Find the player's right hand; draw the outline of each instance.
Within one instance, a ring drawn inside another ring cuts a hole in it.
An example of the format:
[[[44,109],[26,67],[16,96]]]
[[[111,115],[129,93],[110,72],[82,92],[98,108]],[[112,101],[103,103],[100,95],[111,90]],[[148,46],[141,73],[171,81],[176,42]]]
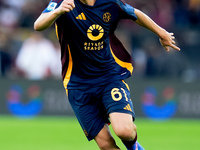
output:
[[[74,0],[63,0],[63,1],[60,6],[59,6],[57,11],[58,11],[59,14],[64,14],[65,12],[69,12],[73,10],[75,7]]]

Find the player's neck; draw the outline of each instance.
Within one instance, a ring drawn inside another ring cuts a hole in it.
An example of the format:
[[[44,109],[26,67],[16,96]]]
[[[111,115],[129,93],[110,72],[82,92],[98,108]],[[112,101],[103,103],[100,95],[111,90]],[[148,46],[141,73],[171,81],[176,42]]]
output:
[[[96,0],[80,0],[81,2],[87,5],[93,6],[95,4]]]

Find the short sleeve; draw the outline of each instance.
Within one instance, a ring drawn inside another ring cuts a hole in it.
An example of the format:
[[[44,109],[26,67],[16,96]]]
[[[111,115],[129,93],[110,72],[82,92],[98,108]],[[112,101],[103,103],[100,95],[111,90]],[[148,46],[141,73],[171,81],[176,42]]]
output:
[[[45,13],[50,12],[54,10],[59,7],[63,0],[51,0],[48,5],[47,8],[42,12]]]
[[[130,19],[134,21],[137,20],[137,17],[134,11],[134,7],[133,7],[130,5],[121,1],[122,0],[118,0],[121,2],[118,2],[118,4],[121,9],[121,19]]]

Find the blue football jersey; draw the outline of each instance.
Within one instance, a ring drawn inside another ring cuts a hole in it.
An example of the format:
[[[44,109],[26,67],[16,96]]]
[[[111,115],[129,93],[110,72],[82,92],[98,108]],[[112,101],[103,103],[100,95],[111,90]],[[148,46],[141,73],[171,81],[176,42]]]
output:
[[[64,87],[70,89],[80,88],[78,89],[102,85],[115,80],[122,80],[128,78],[132,74],[133,68],[131,56],[129,54],[125,49],[122,44],[117,38],[114,33],[115,30],[120,19],[130,19],[134,21],[138,18],[137,17],[134,12],[134,8],[126,3],[125,3],[120,0],[96,0],[95,4],[92,6],[84,4],[79,0],[74,0],[75,6],[76,6],[73,10],[58,17],[56,21],[56,29],[61,48],[62,74]],[[48,6],[42,13],[46,13],[54,10],[59,7],[63,0],[51,0]]]

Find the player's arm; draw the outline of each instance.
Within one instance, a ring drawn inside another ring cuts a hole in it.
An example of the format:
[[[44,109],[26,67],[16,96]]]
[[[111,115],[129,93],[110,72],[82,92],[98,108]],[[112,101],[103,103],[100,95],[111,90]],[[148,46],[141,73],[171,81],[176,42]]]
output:
[[[169,51],[169,47],[174,48],[176,50],[180,51],[180,48],[175,45],[175,40],[174,42],[175,38],[173,33],[171,33],[167,32],[167,31],[155,23],[152,19],[142,12],[140,10],[136,9],[135,8],[135,13],[137,17],[137,20],[135,22],[141,26],[142,26],[150,30],[159,36],[161,45],[168,51]]]
[[[34,29],[38,31],[41,31],[46,29],[50,27],[55,21],[59,16],[67,12],[69,12],[75,8],[74,0],[63,0],[63,1],[60,6],[56,9],[52,11],[46,13],[42,13],[35,22],[34,25]]]

